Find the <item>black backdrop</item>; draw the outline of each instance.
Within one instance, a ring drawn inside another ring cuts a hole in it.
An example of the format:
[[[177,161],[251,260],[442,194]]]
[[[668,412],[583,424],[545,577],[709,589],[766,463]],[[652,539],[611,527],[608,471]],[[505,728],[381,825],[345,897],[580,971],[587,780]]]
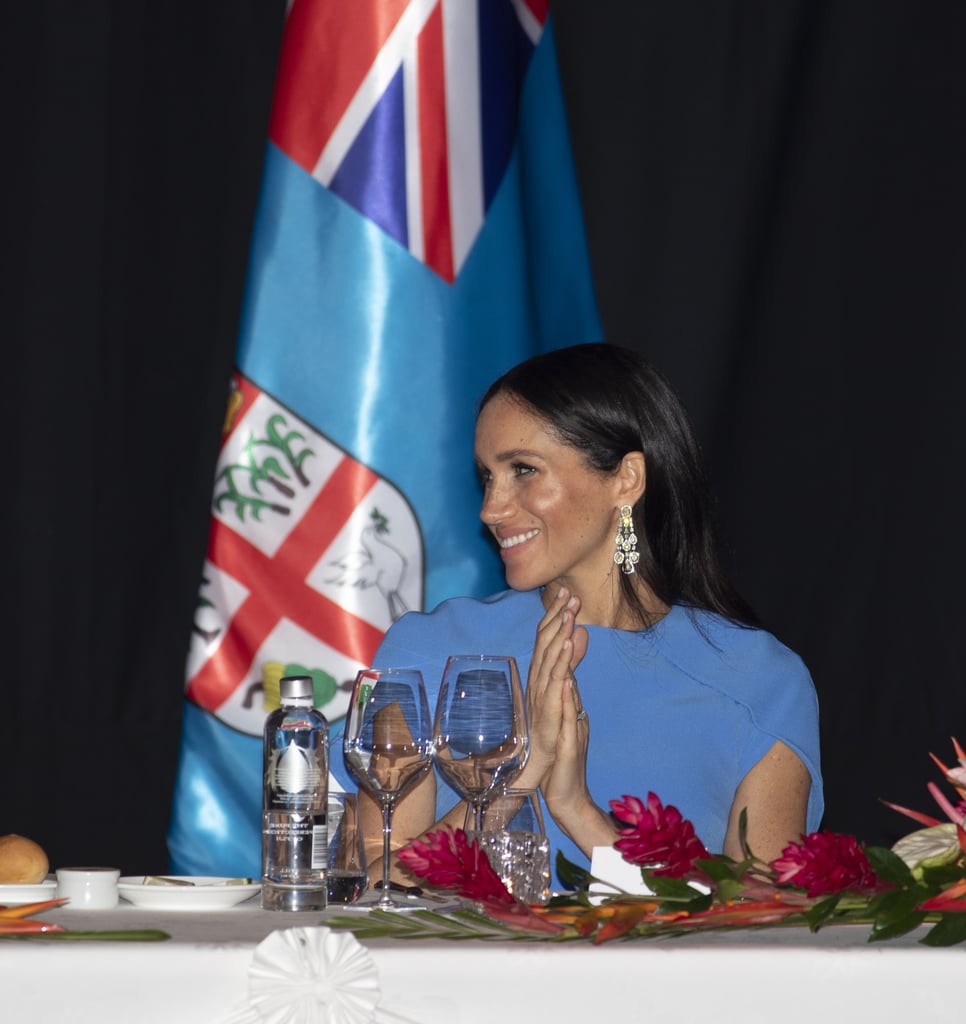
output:
[[[928,809],[929,749],[945,757],[951,733],[966,737],[966,695],[959,635],[965,421],[959,394],[966,357],[966,78],[962,70],[966,11],[957,0],[557,1],[551,3],[606,339],[640,348],[669,375],[693,412],[718,493],[722,537],[732,574],[768,625],[810,664],[821,698],[828,826],[887,843],[907,828],[877,797]],[[281,2],[68,4],[42,0],[7,15],[4,75],[6,154],[3,265],[7,442],[4,518],[7,643],[0,732],[0,832],[20,831],[44,843],[54,863],[112,861],[133,872],[166,870],[165,833],[178,746],[184,657],[205,543],[212,471],[233,348],[283,10]]]

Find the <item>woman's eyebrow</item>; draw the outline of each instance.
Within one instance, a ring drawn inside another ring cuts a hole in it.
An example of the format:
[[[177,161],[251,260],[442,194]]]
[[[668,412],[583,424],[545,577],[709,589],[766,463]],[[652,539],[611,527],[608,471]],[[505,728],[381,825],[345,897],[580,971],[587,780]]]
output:
[[[521,457],[541,459],[544,458],[538,452],[523,448],[515,448],[497,454],[494,459],[498,462],[505,462]]]

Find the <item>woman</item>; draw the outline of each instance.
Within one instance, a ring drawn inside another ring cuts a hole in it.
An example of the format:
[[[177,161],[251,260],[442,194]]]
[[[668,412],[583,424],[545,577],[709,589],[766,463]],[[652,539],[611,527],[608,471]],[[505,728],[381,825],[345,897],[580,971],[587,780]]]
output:
[[[590,859],[593,847],[613,843],[617,830],[607,811],[609,799],[652,791],[692,820],[707,849],[740,858],[739,815],[746,809],[748,844],[764,860],[777,857],[786,843],[817,827],[822,811],[817,702],[810,676],[798,657],[757,626],[752,613],[721,573],[712,536],[710,502],[693,433],[680,402],[662,378],[640,356],[612,345],[591,344],[557,350],[525,361],[495,382],[483,397],[477,422],[475,456],[483,488],[481,518],[498,545],[510,590],[482,601],[463,598],[445,602],[430,614],[406,614],[386,635],[373,664],[421,667],[433,706],[447,655],[457,653],[513,654],[525,678],[531,737],[530,757],[517,784],[541,788],[551,846],[577,863]],[[438,806],[432,775],[399,802],[392,835],[401,845],[433,826],[452,794]],[[365,814],[374,847],[381,834],[381,820],[369,800]],[[461,827],[465,805],[457,804],[441,819]]]

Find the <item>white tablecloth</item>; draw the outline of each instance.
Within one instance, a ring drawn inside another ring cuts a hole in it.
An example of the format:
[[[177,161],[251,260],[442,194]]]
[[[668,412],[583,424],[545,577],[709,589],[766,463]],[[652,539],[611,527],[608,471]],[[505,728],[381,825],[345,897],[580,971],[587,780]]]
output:
[[[371,940],[365,943],[377,970],[381,999],[377,1020],[404,1024],[491,1024],[498,1020],[648,1022],[656,1024],[713,1020],[717,1024],[822,1024],[850,1019],[885,1021],[957,1020],[962,1015],[966,948],[932,949],[916,943],[922,932],[883,944],[867,944],[868,929],[860,926],[836,926],[812,935],[805,929],[771,929],[667,940],[636,940],[593,947],[588,944]],[[36,939],[0,942],[0,1021],[71,1024],[218,1024],[247,1002],[249,971],[256,945],[277,928],[322,926],[330,913],[282,914],[261,911],[256,901],[216,913],[146,911],[127,905],[103,912],[56,910],[43,916],[73,929],[160,928],[172,935],[166,942],[71,942]]]

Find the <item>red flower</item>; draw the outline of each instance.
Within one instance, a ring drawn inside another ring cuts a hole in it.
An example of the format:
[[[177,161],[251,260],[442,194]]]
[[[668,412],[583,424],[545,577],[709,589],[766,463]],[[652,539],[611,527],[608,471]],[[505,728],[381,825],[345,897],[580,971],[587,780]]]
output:
[[[652,874],[674,877],[682,877],[691,873],[697,860],[707,858],[708,852],[695,834],[693,825],[673,806],[664,807],[655,793],[648,793],[646,805],[636,797],[625,795],[622,801],[612,800],[609,805],[616,819],[627,827],[619,829],[620,839],[613,844],[627,862],[643,866],[660,865]]]
[[[777,884],[790,884],[806,890],[808,897],[837,893],[844,890],[857,891],[876,889],[884,884],[875,874],[863,848],[853,836],[826,831],[822,831],[803,836],[801,843],[790,843],[783,851],[781,857],[771,862],[771,867],[778,875]]]
[[[424,879],[433,887],[454,890],[461,896],[470,899],[509,904],[516,902],[492,867],[485,853],[481,851],[477,841],[468,842],[465,832],[445,826],[438,830],[427,833],[423,839],[414,841],[410,846],[399,851],[397,855],[399,861],[417,876]]]

